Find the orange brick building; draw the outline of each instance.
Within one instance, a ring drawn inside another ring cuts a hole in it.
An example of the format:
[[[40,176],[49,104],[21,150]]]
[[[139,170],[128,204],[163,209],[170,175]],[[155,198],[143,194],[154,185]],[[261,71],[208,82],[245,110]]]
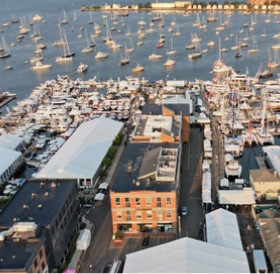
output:
[[[180,145],[165,145],[129,144],[122,159],[110,193],[112,217],[113,229],[113,233],[119,230],[125,233],[158,232],[171,232],[175,234],[177,231],[177,204],[179,192]]]
[[[248,0],[248,4],[253,5],[259,5],[268,4],[275,3],[280,4],[280,0]]]

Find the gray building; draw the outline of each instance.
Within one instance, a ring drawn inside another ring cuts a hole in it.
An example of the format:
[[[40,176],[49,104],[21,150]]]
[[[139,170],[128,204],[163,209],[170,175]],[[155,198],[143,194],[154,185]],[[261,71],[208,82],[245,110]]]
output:
[[[16,222],[33,222],[38,226],[42,227],[45,231],[45,239],[44,244],[46,251],[47,260],[50,272],[57,267],[63,262],[66,251],[71,238],[78,227],[79,223],[78,217],[79,215],[79,204],[77,190],[77,184],[76,180],[32,180],[25,183],[11,200],[0,214],[0,230],[6,230],[13,226]]]

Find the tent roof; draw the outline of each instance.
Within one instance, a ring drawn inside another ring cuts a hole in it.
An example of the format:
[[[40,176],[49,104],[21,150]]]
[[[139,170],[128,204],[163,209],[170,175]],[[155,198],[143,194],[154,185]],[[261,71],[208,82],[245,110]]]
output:
[[[0,137],[0,147],[8,148],[12,150],[14,150],[23,142],[23,138],[20,137],[14,134],[8,133]]]
[[[238,250],[243,251],[242,243],[238,224],[237,219],[235,214],[221,208],[206,214],[207,243],[210,243],[230,248]]]
[[[219,202],[220,204],[237,205],[250,205],[255,204],[255,195],[254,190],[250,187],[245,187],[241,190],[220,190],[218,191],[219,197]]]
[[[97,193],[95,196],[94,200],[98,201],[102,201],[103,200],[105,195],[102,193]]]
[[[38,178],[69,178],[73,179],[86,178],[93,178],[108,150],[112,144],[112,142],[123,126],[123,123],[115,121],[111,119],[103,117],[87,122],[82,123],[74,133],[55,155],[51,159],[47,164],[36,176]]]
[[[183,238],[143,250],[132,253],[126,255],[126,259],[123,271],[123,273],[199,273],[224,273],[228,272],[241,273],[250,273],[249,268],[245,252],[216,245],[189,238]]]
[[[0,146],[0,153],[1,157],[0,158],[0,175],[2,175],[13,163],[13,162],[21,156],[21,153],[10,149],[5,148]],[[4,155],[4,157],[1,156]]]
[[[102,182],[99,186],[98,188],[101,189],[107,189],[108,187],[108,183],[104,182]]]

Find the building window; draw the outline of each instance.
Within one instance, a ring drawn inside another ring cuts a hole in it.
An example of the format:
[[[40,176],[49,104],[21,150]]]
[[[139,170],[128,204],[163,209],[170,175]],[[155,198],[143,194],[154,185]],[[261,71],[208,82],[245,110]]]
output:
[[[157,217],[158,221],[162,221],[162,212],[163,211],[159,210],[157,212]]]
[[[146,200],[146,206],[151,206],[152,205],[152,201],[151,197],[147,197]]]
[[[167,197],[166,200],[166,205],[170,206],[172,204],[171,197]]]
[[[152,219],[152,210],[149,210],[146,212],[147,216],[148,219]]]
[[[122,219],[122,212],[121,211],[117,211],[116,215],[117,213],[117,219]]]
[[[161,207],[162,206],[161,202],[161,198],[159,197],[157,197],[157,207]]]
[[[172,211],[171,210],[167,210],[166,216],[168,217],[166,218],[172,218]]]
[[[131,212],[130,211],[126,211],[126,219],[127,221],[131,221]]]
[[[135,200],[136,206],[140,206],[141,205],[140,198],[135,198]]]
[[[39,253],[40,258],[44,257],[43,256],[43,253],[42,248]]]
[[[45,262],[43,260],[42,265],[42,270],[46,269],[45,268]]]
[[[142,212],[140,211],[136,211],[136,217],[137,219],[141,219],[142,217]]]
[[[130,207],[130,198],[125,198],[125,207]]]
[[[120,206],[120,198],[115,198],[115,202],[116,206]]]
[[[34,265],[36,269],[38,265],[37,259],[37,257],[34,262]]]

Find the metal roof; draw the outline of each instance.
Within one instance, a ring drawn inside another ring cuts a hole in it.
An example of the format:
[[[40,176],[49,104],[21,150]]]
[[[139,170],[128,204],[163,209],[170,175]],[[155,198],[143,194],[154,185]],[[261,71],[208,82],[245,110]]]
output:
[[[20,137],[14,134],[8,133],[0,137],[0,147],[8,148],[12,150],[15,150],[19,145],[23,143],[23,138]]]
[[[36,178],[72,178],[76,179],[83,178],[93,178],[115,137],[120,131],[123,125],[123,123],[101,116],[100,118],[90,121],[82,123],[74,133],[55,155],[50,160],[47,164],[36,176]]]
[[[0,175],[2,175],[14,162],[16,160],[21,156],[21,153],[10,149],[6,148],[0,146],[0,153],[1,157],[0,158]],[[2,156],[4,155],[5,157]]]

